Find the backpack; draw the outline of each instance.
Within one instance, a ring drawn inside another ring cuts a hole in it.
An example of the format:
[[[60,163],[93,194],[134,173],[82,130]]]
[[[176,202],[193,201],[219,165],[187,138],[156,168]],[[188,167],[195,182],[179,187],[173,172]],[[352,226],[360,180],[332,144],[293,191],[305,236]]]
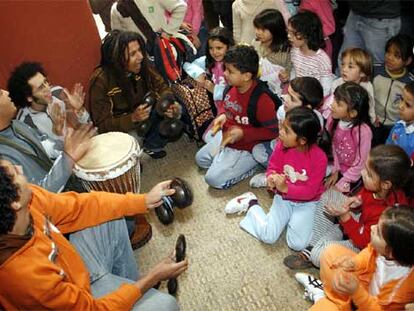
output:
[[[277,120],[276,113],[278,109],[282,104],[282,102],[278,95],[274,94],[269,88],[266,82],[257,79],[257,84],[251,94],[248,105],[247,111],[247,115],[252,126],[257,127],[266,127],[274,124],[278,122]],[[271,99],[275,105],[275,109],[274,118],[271,119],[265,122],[258,121],[256,117],[258,101],[260,97],[264,93],[268,95]],[[231,88],[231,86],[227,86],[223,93],[223,100],[228,92]]]
[[[187,78],[178,83],[173,83],[171,86],[172,91],[177,99],[186,111],[183,115],[183,121],[191,126],[189,130],[189,135],[199,141],[201,141],[204,133],[215,116],[214,105],[207,90],[197,84],[195,80],[188,76]]]

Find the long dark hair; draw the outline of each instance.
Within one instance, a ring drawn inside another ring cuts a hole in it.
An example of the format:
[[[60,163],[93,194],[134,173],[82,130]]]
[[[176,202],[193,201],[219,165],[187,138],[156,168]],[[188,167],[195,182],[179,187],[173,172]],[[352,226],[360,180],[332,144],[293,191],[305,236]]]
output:
[[[382,235],[387,245],[391,250],[393,259],[402,265],[410,267],[414,265],[414,209],[407,206],[396,206],[389,208],[383,212],[380,219],[382,220]]]
[[[143,58],[140,74],[148,89],[150,84],[149,82],[150,76],[148,60],[145,47],[145,42],[141,35],[135,32],[113,30],[106,35],[101,46],[101,57],[100,66],[114,75],[120,87],[123,91],[122,93],[124,97],[128,102],[132,102],[132,86],[128,78],[127,65],[129,60],[126,56],[125,52],[128,48],[128,44],[131,42],[137,41],[140,47]]]
[[[357,116],[351,120],[352,126],[351,131],[358,130],[358,136],[359,146],[358,151],[360,157],[361,145],[361,128],[364,123],[372,129],[372,125],[370,120],[369,111],[369,100],[370,100],[368,92],[364,88],[358,84],[354,82],[346,82],[335,89],[334,93],[334,97],[336,101],[342,101],[346,103],[348,107],[348,111],[354,110],[357,112]],[[333,142],[334,135],[336,130],[339,123],[339,119],[335,119],[333,122],[331,132],[330,134]],[[334,148],[333,143],[331,148]]]
[[[379,145],[370,150],[368,166],[379,176],[381,181],[390,181],[392,185],[392,191],[394,192],[400,189],[404,191],[406,195],[412,197],[414,189],[414,169],[410,158],[404,150],[399,145]]]
[[[321,125],[319,119],[313,110],[307,107],[296,107],[290,110],[286,114],[286,119],[289,123],[290,126],[297,136],[297,138],[305,138],[307,148],[310,148],[313,144],[317,143],[318,136],[321,129]]]
[[[322,24],[318,16],[313,12],[306,10],[302,10],[295,15],[290,18],[288,22],[296,32],[299,35],[306,41],[308,48],[314,51],[324,47],[325,45],[322,27]]]
[[[268,30],[272,36],[272,42],[270,45],[270,50],[273,52],[285,52],[289,51],[290,47],[287,35],[286,26],[283,16],[278,10],[274,9],[265,9],[256,16],[253,21],[253,24],[255,28]]]
[[[206,68],[209,73],[214,66],[215,62],[215,61],[211,55],[210,56],[209,47],[209,41],[212,40],[216,40],[226,45],[228,49],[233,46],[234,46],[234,41],[232,32],[227,28],[225,27],[217,27],[212,29],[209,33],[207,41],[206,51],[205,56],[206,54]]]

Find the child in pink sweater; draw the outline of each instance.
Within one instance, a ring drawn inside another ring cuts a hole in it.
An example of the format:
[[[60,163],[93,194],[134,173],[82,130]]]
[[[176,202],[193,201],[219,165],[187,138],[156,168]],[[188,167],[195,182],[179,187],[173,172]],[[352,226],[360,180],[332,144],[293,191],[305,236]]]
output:
[[[256,238],[266,243],[271,244],[276,242],[283,230],[287,226],[287,243],[290,248],[298,251],[306,247],[310,240],[313,226],[314,213],[320,197],[324,190],[323,184],[327,163],[327,158],[324,152],[317,146],[316,141],[321,128],[319,120],[315,113],[310,109],[305,107],[297,107],[288,111],[279,133],[279,141],[273,151],[266,174],[268,187],[275,193],[273,203],[267,215],[259,205],[253,193],[247,193],[233,199],[226,205],[225,212],[229,214],[248,210],[246,216],[240,223],[241,227]]]
[[[334,93],[334,101],[331,108],[331,114],[328,118],[327,125],[327,129],[330,133],[332,138],[332,152],[334,161],[332,172],[326,180],[325,185],[328,188],[334,186],[341,192],[346,193],[351,191],[361,178],[361,172],[367,160],[371,146],[372,132],[370,126],[371,124],[369,114],[369,96],[367,91],[361,86],[353,82],[347,82],[337,87]]]

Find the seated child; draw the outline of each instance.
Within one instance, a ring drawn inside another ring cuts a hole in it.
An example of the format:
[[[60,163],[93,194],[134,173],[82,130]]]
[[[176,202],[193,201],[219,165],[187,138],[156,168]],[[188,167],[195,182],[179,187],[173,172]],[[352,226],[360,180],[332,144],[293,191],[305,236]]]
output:
[[[385,60],[385,64],[378,65],[374,66],[374,78],[373,82],[375,102],[375,110],[377,118],[373,133],[373,146],[385,143],[391,129],[399,118],[399,103],[404,86],[408,83],[414,80],[414,78],[406,68],[413,61],[413,40],[408,36],[403,34],[399,34],[389,39],[386,45]]]
[[[220,104],[223,98],[223,91],[227,85],[224,76],[224,66],[223,62],[224,56],[228,49],[234,45],[234,43],[231,31],[226,28],[220,27],[216,27],[209,32],[207,43],[207,48],[206,55],[196,59],[191,63],[187,62],[183,64],[183,68],[188,75],[199,82],[206,89],[213,94],[213,97],[216,107]]]
[[[330,57],[321,49],[324,45],[324,40],[321,23],[318,16],[312,12],[304,10],[298,13],[289,19],[287,30],[288,34],[288,38],[292,47],[291,58],[295,71],[297,77],[311,76],[319,80],[324,90],[324,97],[330,94],[334,76],[332,73],[332,67]]]
[[[321,265],[321,281],[305,273],[298,273],[294,276],[305,288],[305,295],[315,303],[309,310],[321,310],[325,311],[334,310],[406,310],[408,304],[414,302],[414,292],[413,288],[414,276],[414,209],[406,206],[397,206],[389,208],[382,213],[378,223],[371,228],[370,244],[358,254],[340,245],[332,245],[322,254]]]
[[[322,113],[325,118],[329,118],[330,111],[334,98],[334,93],[337,87],[347,82],[354,82],[365,88],[369,95],[369,114],[371,123],[374,124],[376,120],[373,87],[370,81],[372,74],[372,60],[370,55],[365,50],[358,48],[348,48],[341,55],[341,77],[333,81],[331,94],[325,99],[324,104],[321,110]]]
[[[398,145],[404,149],[409,156],[414,156],[414,82],[411,82],[405,86],[402,93],[402,97],[399,105],[399,109],[400,121],[397,122],[391,130],[391,131],[385,144],[393,144]]]
[[[321,128],[318,118],[311,109],[304,107],[296,107],[288,112],[280,129],[279,140],[272,155],[266,172],[268,188],[275,193],[272,205],[267,215],[258,203],[256,196],[252,193],[247,193],[233,199],[226,205],[225,210],[226,214],[247,212],[246,216],[240,223],[240,227],[264,243],[271,244],[275,243],[284,229],[287,228],[286,238],[288,246],[293,249],[299,251],[308,245],[312,233],[314,213],[320,197],[324,189],[323,184],[327,163],[327,158],[324,152],[317,146],[316,141]]]
[[[331,174],[327,177],[325,184],[326,188],[334,187],[341,192],[346,193],[351,191],[359,183],[361,176],[361,171],[365,163],[371,148],[372,131],[370,126],[371,124],[368,112],[369,110],[369,96],[366,90],[361,86],[353,82],[347,82],[337,87],[334,93],[334,101],[331,110],[331,114],[328,118],[326,127],[332,138],[332,142],[333,166]]]
[[[324,121],[322,116],[318,110],[323,100],[323,90],[321,84],[316,78],[310,77],[300,77],[292,80],[289,85],[287,92],[287,94],[282,96],[283,100],[283,105],[279,107],[277,114],[278,124],[281,125],[287,112],[293,108],[301,106],[311,108],[316,114],[320,120],[321,128],[324,126]],[[253,148],[252,153],[255,160],[265,168],[267,168],[269,160],[275,146],[277,139],[271,141],[259,143]],[[250,186],[254,188],[265,187],[267,185],[265,173],[259,173],[250,180]]]
[[[289,81],[292,69],[292,63],[290,57],[290,45],[287,37],[286,26],[282,15],[278,10],[272,9],[266,9],[258,14],[254,19],[253,23],[256,35],[256,39],[253,41],[253,45],[258,52],[260,59],[260,79],[267,82],[272,92],[280,96],[282,93],[283,86]]]
[[[257,77],[259,56],[252,46],[239,45],[229,49],[224,57],[225,70],[224,75],[226,80],[231,87],[224,97],[223,104],[219,106],[218,116],[213,122],[212,127],[206,135],[207,144],[202,147],[196,154],[196,162],[199,167],[207,169],[205,177],[206,182],[212,187],[220,189],[225,189],[252,175],[257,170],[257,164],[251,153],[252,147],[261,141],[270,140],[277,136],[278,128],[275,117],[277,107],[270,95],[266,93],[260,94],[256,103],[250,103],[250,98],[258,85]]]
[[[333,206],[326,206],[319,205],[316,210],[312,238],[308,247],[300,253],[287,256],[284,260],[285,265],[292,269],[300,269],[309,267],[313,264],[319,268],[321,254],[329,245],[339,244],[355,251],[366,247],[370,238],[371,226],[376,224],[381,213],[389,206],[396,204],[406,204],[407,200],[404,190],[408,191],[413,184],[411,161],[402,149],[397,146],[380,145],[372,149],[362,172],[364,186],[357,196],[347,198],[343,207]],[[360,207],[360,215],[354,212]]]

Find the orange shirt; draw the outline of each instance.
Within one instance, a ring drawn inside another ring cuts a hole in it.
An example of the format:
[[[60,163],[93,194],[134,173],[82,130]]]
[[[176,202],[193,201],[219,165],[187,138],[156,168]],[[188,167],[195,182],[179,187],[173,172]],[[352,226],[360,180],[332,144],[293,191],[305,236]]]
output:
[[[33,222],[33,235],[27,243],[5,261],[0,267],[0,303],[6,310],[27,309],[94,310],[129,310],[142,295],[139,289],[132,284],[125,284],[115,291],[98,299],[93,298],[90,288],[89,274],[80,256],[63,234],[73,232],[111,220],[146,212],[145,195],[138,195],[130,193],[124,195],[100,192],[96,192],[80,194],[73,192],[57,194],[51,193],[37,186],[31,185],[33,195],[29,207]],[[56,256],[51,255],[57,250]]]

